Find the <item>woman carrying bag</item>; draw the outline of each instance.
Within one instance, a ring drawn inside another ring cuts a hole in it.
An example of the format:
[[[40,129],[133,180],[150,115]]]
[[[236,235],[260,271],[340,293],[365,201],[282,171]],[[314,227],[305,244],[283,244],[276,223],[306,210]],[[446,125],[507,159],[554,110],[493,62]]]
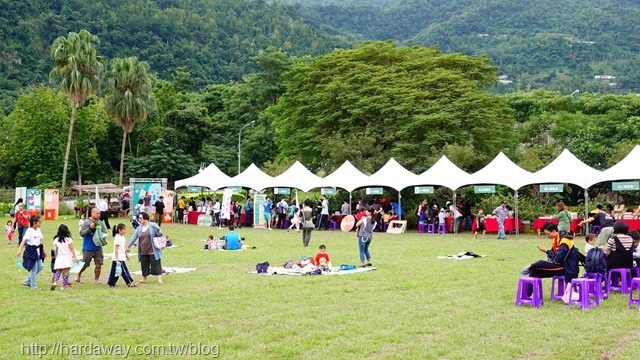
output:
[[[159,283],[163,283],[162,278],[162,268],[161,264],[162,250],[155,243],[154,238],[162,236],[160,227],[155,223],[150,221],[149,213],[141,212],[138,218],[140,225],[137,229],[127,245],[127,251],[135,244],[138,248],[138,258],[141,265],[142,277],[141,283],[146,283],[148,275],[156,275]]]
[[[313,209],[311,208],[311,204],[308,199],[304,201],[303,209],[301,209],[302,229],[303,229],[302,234],[302,238],[304,247],[307,247],[309,245],[311,237],[311,231],[315,228],[314,224],[312,220],[313,216]]]

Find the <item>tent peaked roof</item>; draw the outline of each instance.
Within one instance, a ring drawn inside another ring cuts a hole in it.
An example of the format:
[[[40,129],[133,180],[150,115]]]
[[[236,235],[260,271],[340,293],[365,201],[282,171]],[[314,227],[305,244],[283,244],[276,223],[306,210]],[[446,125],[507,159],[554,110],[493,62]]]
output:
[[[189,178],[179,180],[175,182],[175,188],[190,186],[203,186],[208,188],[214,190],[227,186],[229,181],[230,177],[221,171],[216,165],[212,163],[208,167],[201,171],[197,174]]]
[[[469,174],[458,167],[445,156],[443,155],[433,166],[424,172],[417,176],[418,180],[418,184],[427,185],[435,185],[444,186],[454,190],[458,189],[461,186],[470,183],[470,174]]]
[[[255,164],[251,164],[250,166],[241,173],[234,177],[229,180],[229,185],[234,186],[240,186],[249,188],[257,190],[261,190],[267,188],[273,181],[273,177],[270,176],[261,171]]]
[[[532,177],[532,173],[523,169],[510,160],[504,153],[500,152],[492,161],[483,168],[471,175],[472,181],[468,184],[495,184],[504,185],[516,190],[524,185],[528,184]]]
[[[321,187],[323,183],[322,178],[314,174],[310,171],[297,160],[291,167],[284,172],[273,179],[269,187],[286,187],[297,188],[305,192],[307,192],[314,188]]]
[[[640,145],[636,145],[627,156],[615,165],[601,173],[600,181],[621,180],[635,180],[640,179]]]
[[[322,187],[339,187],[351,192],[356,189],[369,185],[369,177],[356,168],[347,160],[337,169],[332,173],[322,179]]]
[[[577,185],[583,188],[587,188],[592,185],[599,182],[602,176],[602,172],[587,165],[580,160],[568,150],[564,149],[560,155],[548,165],[534,173],[528,184],[557,183],[569,183]]]
[[[387,186],[399,191],[409,186],[419,184],[418,176],[405,168],[397,162],[394,158],[390,158],[388,162],[380,169],[377,172],[370,176],[368,180],[370,185]]]

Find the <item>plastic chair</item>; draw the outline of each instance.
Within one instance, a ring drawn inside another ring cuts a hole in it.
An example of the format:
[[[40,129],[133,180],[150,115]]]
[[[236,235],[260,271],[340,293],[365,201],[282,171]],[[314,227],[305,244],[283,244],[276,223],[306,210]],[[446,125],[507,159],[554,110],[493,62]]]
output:
[[[332,220],[331,222],[330,220],[329,228],[332,230],[337,230],[337,222]]]
[[[608,289],[605,284],[604,289],[603,288],[603,283],[606,279],[606,275],[601,274],[597,273],[586,273],[581,277],[585,278],[594,279],[599,286],[601,290],[602,298],[600,299],[605,299],[609,297]]]
[[[418,226],[418,232],[421,233],[425,233],[426,231],[426,229],[424,223],[419,223]]]
[[[538,308],[543,305],[544,301],[543,299],[542,282],[542,278],[522,277],[519,280],[515,302],[515,306],[526,305],[526,304],[530,305],[535,308]],[[531,286],[533,290],[531,296],[528,295],[528,291]]]
[[[427,233],[433,234],[434,232],[435,234],[435,225],[431,223],[427,225]]]
[[[592,231],[595,235],[598,235],[599,234],[601,230],[601,226],[595,225],[597,226],[593,226]]]
[[[578,294],[578,298],[573,300],[574,291],[570,291],[569,301],[567,305],[570,307],[573,305],[577,305],[581,307],[583,311],[587,310],[590,306],[599,306],[598,295],[595,293],[596,289],[602,289],[596,285],[596,280],[592,279],[584,278],[575,278],[577,279],[572,279],[571,284],[572,290],[576,290]],[[591,301],[590,295],[594,295],[596,299]],[[590,293],[590,290],[594,290],[594,294]]]
[[[552,278],[551,287],[551,291],[550,300],[562,300],[563,294],[564,296],[566,286],[565,285],[565,277],[563,276],[553,276]]]
[[[446,234],[447,232],[446,224],[444,223],[439,223],[437,231],[438,234]]]
[[[632,305],[640,308],[640,278],[633,278],[631,282],[630,290],[629,295],[628,308],[631,308]],[[638,296],[638,298],[634,297],[635,290],[637,290]]]
[[[624,268],[617,269],[609,269],[607,279],[607,285],[606,283],[607,291],[608,294],[612,291],[618,291],[623,294],[625,294],[629,291],[632,279],[630,269]]]

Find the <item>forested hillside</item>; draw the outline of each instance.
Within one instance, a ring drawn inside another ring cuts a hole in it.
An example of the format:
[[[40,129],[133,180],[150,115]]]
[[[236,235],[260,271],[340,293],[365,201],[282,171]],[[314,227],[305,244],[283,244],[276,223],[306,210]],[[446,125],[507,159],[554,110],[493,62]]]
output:
[[[509,77],[494,90],[500,92],[512,91],[529,85],[571,93],[575,90],[608,93],[640,92],[640,6],[636,0],[541,0],[533,2],[511,0],[365,0],[361,1],[295,0],[307,23],[333,34],[346,34],[363,39],[395,39],[406,45],[417,44],[427,46],[435,45],[445,52],[488,55],[500,69],[500,74]],[[610,75],[615,79],[596,79],[595,75]]]
[[[197,88],[212,83],[223,83],[233,80],[241,80],[242,76],[258,69],[250,57],[257,55],[259,50],[274,46],[296,56],[325,54],[336,47],[346,47],[345,42],[315,29],[303,22],[297,13],[289,6],[252,0],[215,1],[207,0],[129,0],[125,1],[109,0],[94,1],[84,0],[32,0],[28,1],[0,0],[0,83],[0,113],[7,113],[20,90],[29,85],[46,82],[52,64],[49,53],[52,40],[71,31],[88,30],[100,39],[99,52],[108,58],[136,55],[140,60],[147,61],[160,78],[169,79],[178,67],[188,67]]]

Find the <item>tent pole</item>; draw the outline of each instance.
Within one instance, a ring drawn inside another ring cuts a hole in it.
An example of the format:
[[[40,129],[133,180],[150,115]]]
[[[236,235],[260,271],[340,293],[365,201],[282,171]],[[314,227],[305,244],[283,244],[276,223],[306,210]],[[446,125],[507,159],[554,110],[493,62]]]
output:
[[[349,193],[349,205],[350,215],[353,214],[352,201],[352,195],[350,190]]]
[[[397,215],[398,216],[398,220],[402,220],[401,217],[401,210],[402,212],[401,205],[401,191],[398,191],[398,209],[399,211]]]
[[[515,223],[515,227],[516,235],[519,236],[519,222],[518,203],[518,191],[516,188],[515,193],[515,220],[514,218]]]
[[[588,207],[588,201],[589,201],[588,197],[588,193],[587,188],[584,188],[585,208],[583,219],[587,219],[588,217],[589,212]],[[589,229],[590,225],[588,224],[586,224],[584,229],[585,231],[585,235],[589,233]]]

